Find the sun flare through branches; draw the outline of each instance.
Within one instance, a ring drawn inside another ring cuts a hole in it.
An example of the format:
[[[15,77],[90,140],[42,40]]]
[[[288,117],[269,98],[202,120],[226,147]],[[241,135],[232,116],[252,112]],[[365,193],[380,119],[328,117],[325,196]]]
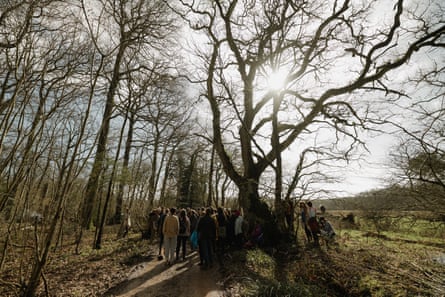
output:
[[[272,71],[268,74],[266,78],[267,82],[267,89],[271,91],[278,91],[282,90],[286,86],[286,82],[288,74],[284,69],[278,69],[274,71]]]

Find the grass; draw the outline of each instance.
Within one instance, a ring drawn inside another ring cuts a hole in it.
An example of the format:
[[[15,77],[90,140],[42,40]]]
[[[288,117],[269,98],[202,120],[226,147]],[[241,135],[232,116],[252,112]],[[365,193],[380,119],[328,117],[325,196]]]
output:
[[[399,296],[421,296],[430,297],[445,296],[445,265],[435,262],[434,257],[443,254],[444,238],[427,236],[427,230],[437,222],[429,222],[425,220],[416,220],[413,226],[412,221],[405,219],[398,220],[399,226],[407,226],[411,224],[411,228],[402,228],[397,231],[393,220],[391,230],[378,232],[361,228],[370,226],[362,223],[359,228],[337,230],[339,244],[336,248],[327,250],[325,246],[320,249],[292,243],[272,249],[241,250],[236,252],[229,265],[232,277],[229,282],[238,284],[238,296],[257,296],[266,297],[277,296],[324,296],[328,297],[345,296],[370,296],[374,297]],[[303,242],[303,234],[299,233],[299,243]],[[338,227],[340,221],[331,221]]]
[[[438,230],[435,234],[440,234],[440,224],[422,219],[413,220],[407,217],[392,221],[388,230],[376,232],[372,223],[360,218],[360,226],[345,228],[336,217],[329,218],[336,228],[338,246],[330,249],[323,247],[319,249],[304,245],[302,232],[298,234],[298,240],[270,248],[233,251],[227,259],[225,264],[224,284],[233,296],[246,297],[269,297],[292,296],[296,297],[377,296],[417,296],[432,297],[445,296],[445,265],[433,260],[444,253],[444,237],[429,237],[432,226]],[[140,240],[140,234],[130,234],[130,238],[123,240],[117,240],[114,230],[107,230],[101,250],[90,249],[94,233],[86,231],[79,255],[74,254],[73,240],[63,240],[65,244],[52,253],[44,272],[45,276],[48,280],[49,291],[55,296],[100,296],[99,292],[104,292],[108,287],[121,281],[124,275],[136,264],[150,260],[155,251],[150,252],[148,242]],[[26,255],[29,258],[32,248],[12,249],[7,262],[4,267],[0,289],[0,296],[15,296],[7,293],[17,290],[13,283],[27,275],[25,269],[20,265]],[[40,289],[39,296],[45,296],[44,292]],[[22,238],[13,242],[25,242]]]
[[[275,259],[268,254],[263,251],[259,249],[255,249],[253,250],[248,250],[246,254],[246,266],[250,269],[252,273],[256,274],[263,279],[273,279],[277,276],[275,274],[277,267],[277,263]]]
[[[245,250],[235,252],[235,257],[231,260],[236,263],[233,267],[242,266],[244,269],[238,272],[236,278],[242,285],[239,295],[245,297],[264,297],[287,296],[300,297],[322,296],[318,287],[310,284],[306,284],[301,280],[289,278],[290,274],[281,263],[279,257],[274,257],[263,250],[259,249]],[[244,257],[245,259],[244,265],[240,262],[235,262]]]
[[[421,237],[442,239],[445,238],[445,222],[438,220],[433,220],[424,218],[417,216],[415,212],[410,212],[410,213],[403,215],[392,213],[388,215],[381,213],[375,216],[369,215],[366,216],[362,215],[357,215],[356,220],[359,225],[361,230],[367,230],[377,232],[391,231],[400,234],[406,234],[415,235]]]

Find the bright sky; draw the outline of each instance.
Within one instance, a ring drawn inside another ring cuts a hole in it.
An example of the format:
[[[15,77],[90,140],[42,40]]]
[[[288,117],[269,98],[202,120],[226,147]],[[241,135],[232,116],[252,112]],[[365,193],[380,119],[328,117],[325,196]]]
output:
[[[388,135],[383,135],[367,139],[361,139],[366,142],[369,152],[363,152],[363,157],[360,162],[351,162],[341,169],[336,169],[339,176],[343,177],[344,182],[332,184],[327,184],[324,189],[331,189],[335,191],[341,191],[342,196],[346,196],[387,186],[389,181],[388,175],[389,153],[391,148],[396,142],[395,138]],[[300,90],[307,88],[312,91],[308,93],[308,98],[311,94],[315,97],[320,94],[316,92],[322,92],[329,87],[329,81],[336,86],[343,85],[349,80],[357,75],[355,71],[361,69],[362,64],[358,62],[358,56],[354,60],[349,56],[341,55],[332,61],[335,61],[336,65],[327,73],[327,77],[323,77],[324,84],[324,88],[310,84],[311,76],[306,77],[293,87]],[[383,23],[392,21],[394,12],[393,1],[381,1],[374,9],[366,21],[370,30],[374,30]],[[397,84],[397,81],[404,81],[412,73],[416,72],[418,68],[416,64],[426,66],[425,61],[413,58],[409,61],[412,67],[393,72],[389,75],[391,84]],[[381,112],[390,113],[394,110],[387,110],[389,105],[386,105],[385,101],[384,94],[379,94],[371,99],[368,92],[363,100],[368,102],[372,108],[381,108]],[[283,72],[270,77],[267,83],[269,88],[277,89],[280,84],[283,80]],[[297,145],[297,148],[289,156],[282,156],[290,164],[287,173],[291,174],[295,167],[297,161],[292,160],[292,154],[297,155],[299,151],[295,151],[302,145]],[[357,97],[355,101],[359,101],[363,98]],[[400,45],[400,50],[403,50],[404,45]],[[382,107],[378,107],[379,102],[382,102]],[[267,138],[264,143],[271,143]],[[399,49],[396,43],[394,48]],[[404,85],[402,90],[407,91]],[[379,61],[379,63],[384,63],[384,61]],[[302,95],[307,95],[303,91]],[[324,138],[321,134],[319,138]],[[392,9],[384,10],[389,7]],[[280,112],[281,117],[284,114]],[[331,134],[326,137],[332,137]],[[293,118],[288,121],[292,122]],[[344,61],[340,59],[344,57]],[[414,25],[414,23],[407,23]]]
[[[367,145],[370,152],[365,158],[366,162],[362,162],[361,165],[351,164],[344,182],[340,186],[345,193],[345,196],[384,187],[388,185],[389,174],[387,166],[389,159],[389,153],[391,146],[396,143],[396,139],[389,135],[382,135],[368,140]]]

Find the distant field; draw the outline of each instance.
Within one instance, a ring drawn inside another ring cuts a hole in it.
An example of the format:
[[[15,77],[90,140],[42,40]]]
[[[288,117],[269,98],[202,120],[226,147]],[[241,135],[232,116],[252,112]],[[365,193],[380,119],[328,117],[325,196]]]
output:
[[[425,238],[437,244],[445,244],[445,222],[441,216],[432,212],[420,211],[371,211],[349,210],[336,210],[325,213],[325,216],[331,220],[337,228],[341,230],[346,229],[352,229],[359,230],[363,232],[373,232],[387,236],[396,234],[403,235],[407,240],[420,241],[425,242]],[[353,215],[354,222],[353,225],[347,217]]]
[[[337,217],[343,217],[350,213],[352,213],[358,216],[363,217],[372,214],[379,214],[390,217],[413,217],[433,221],[442,221],[445,225],[445,219],[442,214],[429,211],[408,211],[386,210],[367,210],[347,209],[342,210],[330,210],[326,212],[326,215]]]

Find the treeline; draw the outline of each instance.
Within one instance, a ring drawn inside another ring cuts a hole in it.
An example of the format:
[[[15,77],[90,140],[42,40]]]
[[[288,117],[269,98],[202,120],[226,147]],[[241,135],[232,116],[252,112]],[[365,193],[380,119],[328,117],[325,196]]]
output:
[[[419,211],[436,213],[438,217],[443,217],[445,220],[445,207],[439,203],[442,199],[440,188],[428,186],[418,186],[416,191],[409,187],[404,187],[395,185],[384,189],[375,190],[358,194],[355,196],[330,199],[314,200],[314,204],[318,206],[323,205],[327,210],[344,211],[342,210],[353,211],[385,211],[396,212],[401,211],[406,212]]]

